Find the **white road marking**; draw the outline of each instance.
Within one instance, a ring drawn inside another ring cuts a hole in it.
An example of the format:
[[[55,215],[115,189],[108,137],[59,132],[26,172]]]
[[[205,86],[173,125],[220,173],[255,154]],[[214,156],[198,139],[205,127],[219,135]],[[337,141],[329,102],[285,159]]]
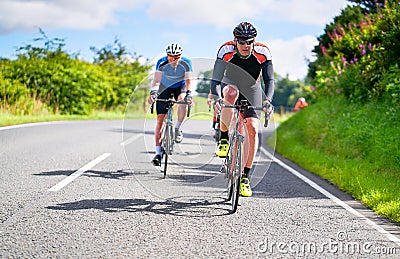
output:
[[[139,134],[135,135],[124,141],[125,142],[120,143],[121,146],[126,146],[133,142],[143,135],[144,134]]]
[[[275,157],[265,149],[266,148],[261,147],[261,151],[267,156],[269,157],[275,162],[287,170],[295,176],[302,180],[334,202],[355,216],[365,220],[365,222],[387,238],[388,239],[396,244],[400,247],[400,239],[398,238],[381,227],[356,210],[351,207],[347,204],[317,184],[294,169]]]
[[[93,167],[111,155],[111,153],[104,153],[81,168],[67,177],[65,179],[58,183],[48,190],[48,192],[57,192],[80,176],[85,172]]]

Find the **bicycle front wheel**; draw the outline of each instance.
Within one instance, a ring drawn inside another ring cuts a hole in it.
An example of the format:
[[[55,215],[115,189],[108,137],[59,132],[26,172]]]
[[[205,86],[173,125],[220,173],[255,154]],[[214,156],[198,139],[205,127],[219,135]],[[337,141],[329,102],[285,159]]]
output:
[[[164,166],[163,173],[165,179],[166,177],[168,162],[168,154],[167,152],[163,152],[163,155],[162,156],[164,160]]]
[[[162,143],[163,149],[164,169],[163,171],[164,175],[164,179],[166,176],[168,164],[168,156],[172,154],[173,150],[173,146],[174,142],[173,137],[173,127],[170,123],[166,122],[163,135],[163,139]]]
[[[226,156],[224,164],[224,168],[227,180],[227,199],[229,202],[232,198],[233,190],[233,165],[232,167],[233,159],[233,151],[234,147],[233,143],[234,141],[232,136],[229,141],[228,152],[227,156]]]
[[[232,187],[231,185],[232,193],[232,206],[231,213],[235,213],[237,210],[238,205],[239,201],[240,191],[240,185],[242,169],[242,146],[239,140],[235,140],[235,147],[233,150],[233,155],[232,168],[233,166],[232,175]]]
[[[167,136],[168,148],[168,154],[171,155],[172,155],[174,148],[174,131],[173,126],[174,125],[170,124],[167,126],[167,130],[168,138]]]

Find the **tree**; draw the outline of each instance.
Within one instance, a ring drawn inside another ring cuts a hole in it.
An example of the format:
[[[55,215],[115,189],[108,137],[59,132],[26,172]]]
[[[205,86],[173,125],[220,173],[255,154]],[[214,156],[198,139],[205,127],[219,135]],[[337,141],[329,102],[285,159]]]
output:
[[[213,71],[214,70],[210,70],[202,72],[201,72],[199,76],[201,79],[201,80],[197,85],[196,92],[208,94],[210,90]]]
[[[288,106],[293,107],[295,104],[298,97],[304,97],[306,93],[303,93],[303,90],[304,86],[302,82],[298,81],[299,80],[295,81],[290,80],[287,76],[284,78],[279,76],[275,76],[276,79],[274,96],[273,100],[273,104],[276,106],[283,106],[287,107]]]
[[[376,11],[376,10],[385,6],[385,2],[388,0],[348,0],[348,1],[356,4],[364,8],[365,10],[370,11]]]
[[[126,56],[130,54],[127,50],[126,46],[123,45],[118,39],[119,38],[115,38],[112,44],[107,44],[107,45],[100,49],[98,49],[93,46],[89,49],[95,53],[94,62],[95,63],[104,63],[111,60],[114,61],[122,61],[125,55]]]
[[[343,34],[343,30],[349,30],[355,24],[357,24],[363,19],[364,15],[362,8],[359,6],[348,6],[342,10],[340,15],[335,17],[332,23],[326,25],[325,29],[323,34],[318,37],[319,44],[313,48],[313,52],[320,56],[324,55],[324,49],[328,48],[328,47],[334,43],[332,37],[338,34]]]

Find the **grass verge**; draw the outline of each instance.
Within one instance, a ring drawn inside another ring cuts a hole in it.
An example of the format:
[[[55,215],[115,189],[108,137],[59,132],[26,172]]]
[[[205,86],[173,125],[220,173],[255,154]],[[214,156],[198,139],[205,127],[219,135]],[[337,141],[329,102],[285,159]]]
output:
[[[103,120],[122,119],[126,118],[133,119],[149,118],[154,119],[156,118],[155,111],[154,114],[150,114],[148,110],[139,110],[135,107],[128,105],[125,112],[101,111],[96,111],[89,115],[63,115],[51,114],[45,109],[40,110],[40,109],[32,114],[26,115],[16,115],[10,111],[19,111],[22,109],[17,107],[7,109],[0,109],[0,126],[4,126],[28,123],[52,121],[69,120]],[[212,120],[212,112],[207,104],[207,98],[200,96],[193,96],[195,104],[191,110],[191,115],[193,119],[200,120]],[[278,114],[274,114],[274,121],[281,122],[290,117],[290,114],[285,114],[281,116]]]
[[[383,103],[357,104],[350,104],[347,100],[339,99],[323,100],[299,112],[283,123],[277,128],[276,145],[277,152],[306,169],[323,177],[365,204],[379,214],[396,223],[400,223],[400,148],[399,128],[400,124],[399,111],[388,104]]]

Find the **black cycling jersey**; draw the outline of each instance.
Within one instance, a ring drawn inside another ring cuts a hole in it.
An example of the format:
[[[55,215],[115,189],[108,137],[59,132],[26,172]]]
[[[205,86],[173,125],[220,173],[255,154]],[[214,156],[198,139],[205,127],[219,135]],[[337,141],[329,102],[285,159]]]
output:
[[[264,94],[265,92],[265,98],[271,101],[274,93],[274,75],[272,61],[272,57],[268,48],[266,45],[259,43],[254,43],[253,52],[248,58],[242,58],[236,53],[235,42],[229,41],[221,46],[218,52],[216,61],[214,65],[213,78],[211,85],[211,91],[214,96],[218,96],[216,89],[216,85],[220,84],[223,86],[227,84],[232,84],[238,87],[240,94],[249,101],[251,105],[260,106],[262,101],[261,99],[262,93],[260,83],[261,75],[265,85]]]

